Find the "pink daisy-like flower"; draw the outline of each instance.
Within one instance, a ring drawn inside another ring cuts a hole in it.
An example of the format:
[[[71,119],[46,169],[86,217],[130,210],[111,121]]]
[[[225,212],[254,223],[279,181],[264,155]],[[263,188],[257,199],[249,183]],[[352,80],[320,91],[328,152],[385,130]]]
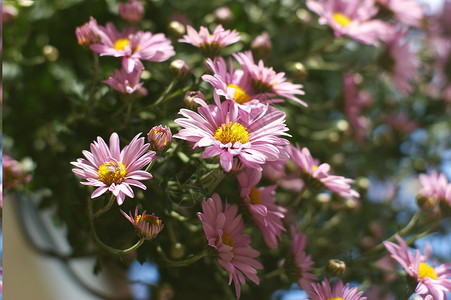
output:
[[[164,226],[159,218],[152,213],[151,215],[146,214],[146,210],[142,214],[138,214],[138,207],[136,207],[134,217],[130,211],[128,216],[124,211],[120,210],[123,215],[132,223],[136,230],[139,236],[145,239],[152,239],[162,230]]]
[[[235,53],[234,56],[236,60],[242,65],[246,73],[247,73],[251,76],[253,88],[256,93],[266,94],[267,99],[273,99],[272,102],[282,102],[283,100],[277,97],[281,97],[287,98],[295,101],[304,106],[308,106],[305,102],[297,98],[296,95],[303,95],[306,93],[300,89],[304,86],[300,84],[294,84],[287,81],[284,72],[276,73],[272,67],[265,67],[263,60],[259,60],[257,65],[254,62],[253,56],[251,51],[250,51]]]
[[[423,199],[427,201],[430,205],[434,205],[440,203],[441,201],[447,203],[451,208],[451,184],[443,173],[437,173],[434,169],[429,175],[425,174],[419,174],[419,180],[422,186],[421,190],[418,193],[418,197]]]
[[[312,285],[312,289],[310,294],[311,300],[366,300],[367,298],[362,296],[363,292],[357,292],[359,288],[355,287],[350,289],[348,283],[344,286],[341,280],[337,281],[332,288],[326,278],[321,284],[316,283]]]
[[[393,12],[393,13],[397,19],[406,24],[413,26],[420,27],[422,19],[424,18],[424,14],[423,9],[420,3],[416,0],[375,0],[379,3],[384,6],[388,9]]]
[[[406,243],[400,236],[396,235],[396,240],[398,241],[399,245],[384,240],[384,245],[390,254],[391,257],[401,264],[401,265],[409,276],[415,280],[417,284],[414,292],[422,296],[432,295],[433,299],[440,300],[445,300],[446,298],[445,292],[451,292],[451,263],[447,263],[439,265],[435,262],[432,266],[427,263],[431,253],[431,248],[428,243],[425,247],[425,256],[421,255],[419,250],[417,248],[413,256]]]
[[[165,61],[176,54],[170,41],[161,33],[155,34],[139,31],[135,33],[133,28],[125,28],[120,33],[112,23],[107,23],[105,27],[99,25],[100,31],[101,43],[97,43],[90,46],[92,50],[98,53],[102,56],[107,55],[105,56],[123,57],[122,64],[124,70],[129,73],[133,71],[136,68],[141,69],[145,68],[140,60],[159,62]]]
[[[318,183],[341,196],[341,197],[349,199],[359,198],[360,194],[351,188],[350,183],[354,182],[353,180],[342,176],[330,175],[330,165],[326,163],[321,164],[311,156],[310,151],[305,147],[301,150],[298,144],[296,147],[290,145],[286,147],[291,158],[294,162],[301,170],[300,176],[303,178],[306,184],[314,186]]]
[[[138,91],[142,88],[143,82],[139,82],[142,71],[142,69],[133,69],[133,71],[129,73],[122,69],[120,70],[115,70],[115,73],[106,80],[102,81],[121,93],[128,94],[132,94]]]
[[[320,16],[319,21],[320,24],[328,24],[334,30],[335,36],[345,35],[361,43],[378,46],[380,40],[385,40],[394,33],[390,25],[382,21],[371,19],[379,12],[373,0],[307,0],[306,4],[308,8]]]
[[[138,0],[130,0],[126,3],[119,3],[118,6],[119,16],[120,14],[121,18],[132,24],[141,21],[144,12],[144,8],[140,1]]]
[[[194,46],[198,47],[204,56],[212,58],[218,56],[220,52],[224,47],[228,45],[233,44],[241,40],[239,33],[235,30],[224,30],[223,26],[220,23],[214,30],[211,35],[206,27],[201,26],[199,32],[189,25],[187,25],[187,34],[183,36],[183,38],[179,39],[179,42],[188,43]]]
[[[307,292],[309,292],[311,288],[312,284],[317,278],[313,273],[312,275],[313,267],[312,269],[313,262],[310,255],[306,255],[305,249],[307,242],[306,236],[301,231],[297,231],[295,225],[290,226],[291,240],[291,253],[293,261],[291,265],[287,267],[290,268],[289,275],[297,282],[299,286]]]
[[[240,187],[240,194],[253,219],[261,231],[266,244],[271,248],[277,248],[278,241],[281,237],[282,231],[285,231],[282,220],[287,209],[275,204],[275,190],[278,185],[274,185],[265,187],[256,187],[262,176],[261,172],[254,169],[246,168],[237,175]]]
[[[174,137],[195,143],[193,148],[206,147],[202,155],[203,158],[219,155],[221,167],[227,172],[231,171],[233,165],[239,162],[248,167],[261,170],[262,165],[269,161],[289,158],[282,146],[287,145],[288,141],[279,136],[290,136],[285,132],[289,130],[285,124],[285,113],[268,106],[262,106],[246,111],[238,107],[235,102],[228,100],[216,105],[208,105],[199,98],[198,103],[202,106],[198,107],[198,113],[182,108],[179,113],[186,118],[177,118],[174,122],[183,127]],[[220,97],[216,93],[214,97]]]
[[[397,31],[390,39],[386,40],[386,45],[387,45],[392,64],[389,66],[392,76],[394,84],[403,95],[406,96],[412,92],[413,88],[411,83],[416,81],[418,79],[417,70],[421,64],[417,54],[411,50],[410,44],[406,38],[406,31]]]
[[[140,134],[136,135],[130,143],[121,150],[118,134],[116,133],[111,134],[108,147],[104,140],[100,137],[90,145],[91,152],[85,150],[82,152],[86,159],[80,158],[75,162],[70,163],[77,167],[71,170],[78,176],[86,180],[83,184],[97,187],[91,195],[91,198],[98,197],[108,191],[116,196],[118,205],[122,205],[126,196],[133,198],[135,194],[130,186],[136,186],[146,191],[146,186],[139,181],[153,178],[151,174],[141,169],[153,160],[155,152],[146,152],[150,144],[145,144],[143,137],[139,138]]]
[[[262,269],[263,267],[255,258],[259,256],[259,252],[250,246],[251,241],[249,235],[243,234],[244,224],[241,214],[237,216],[238,205],[226,205],[224,212],[222,210],[222,201],[218,194],[213,194],[212,197],[202,203],[203,213],[197,213],[198,216],[202,223],[203,227],[209,246],[214,248],[217,252],[217,257],[219,262],[229,274],[229,285],[234,282],[235,289],[237,298],[240,299],[240,285],[245,285],[245,276],[258,285],[259,281],[256,269]]]

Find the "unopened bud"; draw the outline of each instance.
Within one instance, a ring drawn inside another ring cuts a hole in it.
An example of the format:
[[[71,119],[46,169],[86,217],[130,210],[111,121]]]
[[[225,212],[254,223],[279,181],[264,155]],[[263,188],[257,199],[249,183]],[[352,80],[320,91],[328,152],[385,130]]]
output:
[[[170,252],[170,254],[173,259],[181,259],[185,254],[185,247],[180,243],[176,243],[171,247]]]
[[[223,24],[225,25],[230,24],[233,20],[233,14],[229,7],[225,6],[224,6],[217,8],[214,12],[214,16],[217,23]]]
[[[306,25],[309,25],[312,20],[312,17],[309,11],[305,9],[299,9],[296,11],[296,15],[301,22]]]
[[[186,62],[182,60],[179,59],[173,60],[170,65],[170,71],[173,76],[179,78],[183,78],[188,75],[189,71],[190,73],[190,68]]]
[[[53,62],[57,60],[59,56],[59,52],[58,49],[53,46],[49,45],[45,45],[47,46],[44,46],[42,52],[45,57],[49,62]]]
[[[296,62],[292,64],[290,68],[291,74],[292,77],[299,80],[303,80],[307,78],[308,73],[306,68],[305,65],[300,62]]]
[[[13,6],[8,4],[4,4],[2,10],[2,22],[5,24],[9,23],[16,19],[16,18],[18,14],[18,10]]]
[[[340,260],[336,259],[330,259],[327,264],[327,266],[326,268],[327,272],[333,276],[339,276],[346,270],[346,266],[344,262]]]
[[[172,134],[170,130],[167,126],[163,127],[160,125],[153,127],[149,132],[147,136],[150,143],[150,149],[160,154],[164,152],[168,149],[171,144],[172,138]]]
[[[175,36],[173,37],[179,38],[183,36],[186,32],[185,26],[180,22],[178,21],[171,21],[168,26],[168,28],[170,35]]]
[[[78,44],[85,47],[89,47],[91,45],[100,41],[99,30],[97,22],[93,17],[90,17],[90,21],[79,27],[76,27],[75,33],[78,41]]]
[[[258,57],[264,57],[268,56],[271,52],[272,48],[272,43],[269,37],[268,33],[264,32],[253,40],[251,44],[251,49],[254,54]]]
[[[201,91],[189,91],[185,93],[184,101],[185,105],[190,109],[194,109],[198,107],[199,105],[197,102],[197,100],[204,100],[205,98],[205,97]]]
[[[119,14],[121,18],[132,24],[137,23],[141,20],[144,12],[144,8],[140,1],[136,0],[130,0],[129,2],[125,3],[119,3],[118,6]]]

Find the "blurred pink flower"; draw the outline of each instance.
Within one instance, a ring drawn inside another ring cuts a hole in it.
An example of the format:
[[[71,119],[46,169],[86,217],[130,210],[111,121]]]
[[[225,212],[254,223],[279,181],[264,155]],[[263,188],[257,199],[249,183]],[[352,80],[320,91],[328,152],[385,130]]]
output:
[[[121,93],[128,94],[132,94],[142,89],[143,82],[139,82],[142,71],[142,69],[134,69],[129,73],[122,69],[120,70],[114,70],[115,73],[106,80],[102,81]]]
[[[430,295],[437,300],[446,300],[445,292],[451,291],[451,263],[446,263],[439,265],[435,262],[432,266],[427,263],[431,253],[431,249],[429,244],[427,244],[424,251],[426,255],[422,256],[417,248],[415,251],[413,256],[404,240],[399,235],[395,235],[399,245],[391,242],[385,241],[384,244],[391,257],[401,264],[407,274],[417,282],[415,293],[425,297],[426,295]]]
[[[268,33],[267,32],[263,32],[263,33],[254,38],[255,39],[251,42],[251,46],[252,52],[258,56],[263,57],[267,55],[271,52],[273,46]]]
[[[287,209],[275,204],[275,190],[277,186],[275,185],[263,187],[256,187],[262,177],[262,173],[254,169],[246,168],[237,175],[240,187],[240,194],[253,219],[259,228],[268,247],[277,249],[278,241],[281,237],[282,231],[285,231],[282,220]]]
[[[261,106],[248,112],[238,107],[236,103],[230,100],[225,101],[217,105],[208,105],[200,99],[197,102],[202,105],[198,108],[198,113],[182,108],[179,113],[185,118],[177,118],[174,122],[183,127],[174,137],[196,143],[192,148],[207,147],[201,157],[205,158],[219,155],[221,167],[227,172],[231,171],[236,159],[247,167],[261,170],[262,165],[268,161],[272,161],[288,157],[286,153],[281,147],[289,142],[280,136],[290,136],[286,133],[288,129],[285,124],[285,113],[268,106]]]
[[[98,25],[96,19],[91,16],[90,21],[86,23],[79,27],[76,27],[75,33],[77,38],[78,44],[85,47],[89,47],[91,45],[100,41],[100,30]]]
[[[419,128],[419,123],[415,120],[411,120],[407,114],[403,112],[398,112],[400,113],[388,113],[384,115],[383,120],[386,123],[395,130],[400,132],[403,133],[409,133],[413,131],[418,128]]]
[[[217,252],[217,257],[219,262],[229,274],[229,285],[234,282],[235,289],[237,298],[240,299],[240,285],[245,285],[245,276],[258,285],[259,281],[256,269],[262,269],[263,267],[255,258],[259,256],[259,252],[250,246],[251,241],[249,236],[243,233],[244,229],[244,224],[241,214],[237,216],[238,206],[226,204],[224,212],[222,210],[222,201],[218,194],[215,193],[208,199],[202,203],[202,207],[203,213],[197,213],[198,216],[202,223],[203,227],[209,246],[214,248]]]
[[[220,51],[226,46],[237,42],[241,40],[239,33],[235,30],[224,30],[223,26],[220,23],[215,29],[211,35],[206,27],[201,26],[199,32],[189,25],[187,25],[187,34],[183,36],[183,38],[179,39],[179,42],[192,44],[192,45],[200,48],[200,50],[205,57],[213,58],[219,55]]]
[[[328,189],[344,198],[354,199],[360,197],[359,193],[351,188],[350,183],[354,182],[353,180],[342,176],[330,175],[330,165],[326,163],[321,164],[311,156],[310,151],[305,147],[301,150],[298,144],[296,147],[289,145],[286,148],[291,158],[301,170],[300,176],[304,179],[306,185],[319,183]],[[314,182],[310,182],[310,180],[314,180]]]
[[[400,21],[408,25],[419,27],[421,26],[421,22],[424,17],[424,12],[422,7],[418,0],[375,0],[379,3],[384,6],[388,9],[393,12],[394,16]]]
[[[141,21],[144,12],[144,8],[142,4],[139,0],[129,0],[129,1],[125,3],[121,3],[121,1],[118,5],[118,9],[120,17],[130,23],[136,23],[140,21]]]
[[[250,75],[252,79],[253,88],[256,93],[263,93],[266,95],[266,99],[272,99],[272,102],[283,102],[283,99],[279,99],[278,97],[284,97],[295,101],[304,106],[308,106],[305,102],[297,98],[296,95],[303,95],[306,93],[300,89],[304,86],[300,84],[295,84],[288,82],[284,72],[276,73],[272,67],[265,67],[263,60],[259,60],[257,65],[254,62],[253,56],[251,51],[235,53],[234,55],[235,59],[243,66],[244,71]]]
[[[12,189],[13,189],[23,184],[31,181],[32,177],[31,175],[27,174],[22,165],[22,164],[11,157],[5,154],[4,153],[2,157],[3,179],[4,191],[5,193]]]
[[[143,69],[144,67],[141,60],[160,62],[165,61],[176,54],[170,41],[166,38],[164,34],[161,33],[153,34],[149,32],[143,32],[141,31],[135,32],[133,28],[124,28],[120,33],[112,23],[107,23],[105,27],[99,25],[100,31],[101,42],[93,44],[90,48],[102,56],[107,55],[105,56],[123,57],[122,64],[124,70],[129,73],[133,71],[134,68]]]
[[[120,210],[123,215],[132,223],[140,237],[146,239],[152,239],[162,230],[164,226],[159,218],[152,213],[152,215],[148,215],[145,210],[142,214],[138,214],[138,207],[136,207],[134,217],[130,211],[128,216],[124,211]]]
[[[347,283],[344,287],[342,280],[338,280],[332,288],[331,287],[327,279],[326,279],[320,284],[316,283],[312,285],[312,290],[310,294],[311,300],[329,300],[333,299],[352,300],[366,300],[367,298],[362,296],[363,292],[357,292],[359,288],[355,287],[350,289]]]
[[[82,152],[86,159],[80,158],[75,162],[70,163],[77,167],[72,170],[77,176],[87,180],[81,184],[98,187],[91,193],[91,198],[98,197],[108,191],[116,196],[118,205],[122,205],[126,196],[133,198],[134,194],[131,186],[136,186],[146,191],[146,186],[139,181],[153,178],[151,174],[141,169],[153,160],[155,152],[146,152],[150,144],[144,144],[144,137],[138,138],[140,134],[136,135],[130,143],[121,152],[118,134],[116,133],[111,134],[108,147],[103,139],[99,137],[91,144],[90,148],[91,152],[85,150]]]
[[[420,61],[416,52],[411,50],[411,46],[406,37],[407,31],[397,31],[393,36],[385,41],[389,52],[391,64],[388,68],[391,72],[394,84],[403,95],[406,96],[412,92],[413,88],[412,84],[418,80],[417,70],[420,66]]]
[[[430,201],[432,202],[431,205],[436,205],[442,201],[446,203],[451,207],[451,184],[443,173],[438,173],[434,170],[427,174],[419,174],[419,180],[422,186],[417,196],[422,198],[429,202]]]
[[[319,21],[320,24],[328,24],[334,30],[335,36],[345,35],[361,43],[379,46],[381,40],[385,40],[393,34],[393,29],[389,24],[379,20],[371,19],[377,14],[378,10],[373,0],[307,0],[306,4],[308,8],[320,16]]]
[[[307,244],[307,240],[305,235],[301,231],[297,231],[295,225],[290,226],[291,242],[291,255],[293,256],[295,268],[297,269],[296,275],[297,279],[296,280],[299,286],[307,292],[309,292],[311,289],[313,281],[317,280],[317,277],[312,273],[313,269],[313,262],[310,255],[306,255],[305,248]]]

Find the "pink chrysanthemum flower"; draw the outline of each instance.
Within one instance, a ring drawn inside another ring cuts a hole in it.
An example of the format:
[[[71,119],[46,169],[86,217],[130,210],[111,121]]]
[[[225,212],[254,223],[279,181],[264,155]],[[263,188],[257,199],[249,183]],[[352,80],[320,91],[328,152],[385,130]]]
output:
[[[313,267],[312,268],[313,262],[310,255],[306,255],[305,248],[307,244],[307,240],[305,235],[301,231],[297,231],[295,224],[290,227],[291,240],[291,250],[290,255],[293,255],[287,260],[291,263],[286,266],[288,275],[297,282],[300,287],[307,292],[309,292],[311,288],[312,284],[317,278],[313,273],[312,275]]]
[[[319,184],[345,198],[350,199],[359,198],[359,193],[352,189],[350,185],[354,180],[347,178],[330,174],[330,165],[326,163],[321,164],[311,156],[310,151],[305,147],[301,150],[298,144],[296,147],[290,145],[286,147],[291,158],[294,162],[301,170],[301,176],[307,185],[315,187]]]
[[[105,27],[99,25],[100,31],[101,43],[97,43],[90,46],[92,50],[98,53],[102,56],[107,55],[105,56],[123,57],[122,63],[123,69],[130,73],[135,68],[141,69],[145,68],[140,60],[159,62],[165,61],[176,54],[170,41],[161,33],[155,34],[139,31],[135,33],[133,28],[125,28],[120,33],[112,23],[107,23]]]
[[[359,93],[356,86],[354,73],[349,72],[344,75],[343,86],[345,105],[345,113],[350,123],[354,130],[357,140],[360,142],[364,141],[369,123],[368,119],[362,116],[361,112],[362,108],[366,103],[364,103],[368,101],[362,101],[365,96],[370,95],[365,93]]]
[[[285,124],[285,113],[268,106],[262,106],[246,111],[238,107],[235,102],[228,100],[216,105],[208,105],[199,98],[198,103],[202,106],[198,107],[198,113],[182,108],[179,113],[186,118],[177,118],[174,122],[183,127],[174,137],[195,143],[193,148],[206,147],[202,155],[203,158],[219,155],[221,167],[227,172],[231,171],[233,165],[241,163],[248,167],[261,170],[262,165],[268,161],[272,161],[289,157],[281,147],[289,142],[279,136],[290,136],[286,133],[288,129]],[[219,97],[216,93],[214,96]]]
[[[233,44],[241,40],[239,33],[235,30],[224,30],[223,26],[220,23],[215,29],[211,35],[208,30],[208,29],[202,26],[200,27],[200,31],[198,32],[191,26],[187,25],[187,34],[183,36],[183,38],[179,39],[179,42],[188,43],[194,46],[198,47],[204,56],[212,58],[218,56],[221,50],[228,45]]]
[[[421,255],[419,250],[417,248],[413,256],[406,243],[400,236],[396,235],[396,239],[400,245],[386,241],[384,241],[385,248],[387,249],[391,257],[401,264],[408,276],[414,279],[416,284],[415,293],[421,295],[421,296],[432,295],[433,299],[440,300],[445,300],[446,298],[445,292],[451,292],[451,263],[447,263],[439,265],[435,262],[432,266],[427,263],[431,253],[431,249],[429,244],[426,245],[425,250],[425,256]]]
[[[306,4],[308,8],[320,16],[319,21],[320,24],[328,24],[334,30],[335,36],[345,35],[361,43],[378,46],[380,40],[384,40],[393,34],[393,30],[390,25],[382,21],[371,19],[377,14],[378,10],[373,0],[307,0]]]
[[[421,64],[417,54],[411,50],[411,46],[406,37],[406,31],[397,31],[391,38],[386,40],[386,45],[387,45],[391,63],[389,70],[391,71],[394,84],[403,95],[406,96],[412,92],[413,88],[411,83],[418,80],[417,70]]]
[[[142,69],[133,69],[133,71],[129,73],[122,69],[120,70],[115,70],[115,73],[106,80],[102,81],[107,84],[116,90],[122,93],[127,94],[132,94],[138,91],[142,88],[143,82],[139,82],[142,71]]]
[[[196,213],[203,224],[203,227],[209,246],[214,248],[217,252],[217,257],[219,262],[229,274],[229,285],[234,282],[235,289],[237,298],[240,299],[240,285],[245,285],[245,276],[258,285],[259,281],[256,269],[262,269],[263,267],[255,258],[259,256],[259,252],[250,246],[251,241],[249,236],[243,233],[244,223],[240,214],[237,217],[238,205],[226,205],[224,212],[222,210],[222,202],[218,194],[213,194],[212,197],[202,203],[203,213]]]
[[[424,199],[424,201],[431,205],[435,205],[441,202],[447,203],[451,208],[451,184],[443,173],[437,173],[434,169],[429,175],[425,174],[419,174],[419,180],[422,186],[421,190],[418,193],[418,197]]]
[[[124,211],[120,210],[123,215],[132,223],[140,237],[146,239],[152,239],[162,230],[164,226],[160,219],[153,214],[148,215],[145,210],[142,214],[138,214],[138,207],[136,207],[134,217],[130,211],[128,216]]]
[[[421,5],[418,0],[375,0],[379,3],[385,7],[393,13],[397,19],[406,24],[413,26],[420,27],[422,19],[424,18],[424,14],[423,9]]]
[[[297,98],[296,95],[303,95],[306,93],[300,89],[304,86],[300,84],[295,84],[288,82],[284,72],[276,73],[272,67],[265,67],[263,60],[259,60],[257,65],[254,63],[254,59],[251,51],[235,53],[234,56],[236,60],[242,65],[246,73],[250,75],[252,79],[252,83],[254,91],[259,94],[266,94],[266,99],[272,99],[272,102],[280,102],[284,101],[278,97],[288,98],[295,101],[304,106],[308,106],[305,102]]]
[[[98,43],[100,39],[99,27],[97,23],[96,19],[91,16],[90,21],[86,23],[79,27],[76,27],[75,33],[77,38],[78,44],[82,46],[87,47],[95,43]]]
[[[121,18],[132,24],[141,21],[144,12],[144,8],[142,4],[139,0],[130,0],[126,3],[119,3],[118,6],[119,16],[120,14]]]
[[[312,285],[312,289],[310,294],[311,300],[366,300],[367,298],[362,296],[363,292],[357,292],[359,288],[355,287],[350,289],[348,283],[344,286],[341,280],[337,281],[332,289],[327,279],[326,278],[321,284],[316,283]]]
[[[275,190],[277,185],[262,187],[256,187],[262,176],[261,172],[254,169],[246,168],[237,175],[240,187],[240,193],[245,205],[248,209],[253,219],[261,231],[266,244],[271,248],[277,248],[278,241],[281,237],[282,232],[285,231],[282,220],[287,209],[275,204]]]
[[[100,137],[90,145],[91,152],[85,150],[82,152],[86,159],[82,158],[77,159],[77,162],[70,163],[77,167],[71,170],[78,176],[86,180],[83,184],[97,187],[91,195],[91,198],[98,197],[108,191],[116,196],[118,205],[122,205],[126,196],[133,198],[135,194],[130,186],[136,186],[146,191],[146,186],[139,181],[153,178],[151,174],[141,169],[153,160],[155,152],[146,152],[150,144],[145,144],[143,137],[139,138],[140,134],[136,135],[130,143],[121,152],[119,138],[116,132],[110,135],[109,148],[104,140]]]

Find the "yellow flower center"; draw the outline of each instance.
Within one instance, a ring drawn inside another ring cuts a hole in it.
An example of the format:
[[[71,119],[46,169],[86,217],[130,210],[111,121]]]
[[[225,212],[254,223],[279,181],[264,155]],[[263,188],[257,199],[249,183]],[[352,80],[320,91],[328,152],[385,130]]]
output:
[[[262,203],[261,198],[261,196],[257,188],[253,187],[250,192],[249,195],[251,204],[260,204]]]
[[[232,253],[234,253],[235,248],[234,243],[231,236],[227,232],[223,232],[222,239],[223,244],[227,245],[228,246],[232,247]]]
[[[125,47],[129,45],[129,40],[126,38],[122,38],[117,40],[114,42],[114,48],[117,50],[124,50]]]
[[[153,225],[157,225],[157,227],[160,223],[160,220],[157,218],[151,215],[147,215],[141,216],[143,215],[138,215],[136,218],[135,222],[136,226],[141,220],[144,222],[149,223]]]
[[[164,138],[163,146],[166,146],[167,144],[167,132],[165,130],[161,129],[154,129],[153,131],[153,135],[156,139],[156,142],[161,145],[162,139]]]
[[[245,127],[238,123],[229,122],[228,124],[222,124],[222,126],[218,128],[215,132],[214,138],[219,141],[223,144],[232,143],[233,146],[237,142],[244,144],[249,141],[249,134]]]
[[[343,298],[339,297],[336,297],[332,298],[328,298],[325,300],[345,300]]]
[[[243,89],[238,86],[234,84],[231,84],[226,87],[228,88],[235,88],[234,101],[240,104],[242,104],[246,103],[250,101],[250,98]]]
[[[114,183],[120,183],[125,177],[127,173],[125,166],[121,162],[117,161],[111,161],[105,163],[99,167],[98,172],[98,180],[103,182],[108,185],[110,185]]]
[[[337,13],[333,13],[333,17],[334,21],[341,25],[343,27],[344,27],[348,26],[351,22],[352,20],[348,17],[345,15],[341,13],[335,12]]]
[[[432,279],[436,280],[438,276],[437,275],[434,270],[434,268],[425,263],[420,263],[419,269],[418,272],[418,276],[423,280],[426,278],[424,277],[428,277]]]
[[[318,167],[317,165],[313,165],[312,169],[313,171],[319,168]]]

